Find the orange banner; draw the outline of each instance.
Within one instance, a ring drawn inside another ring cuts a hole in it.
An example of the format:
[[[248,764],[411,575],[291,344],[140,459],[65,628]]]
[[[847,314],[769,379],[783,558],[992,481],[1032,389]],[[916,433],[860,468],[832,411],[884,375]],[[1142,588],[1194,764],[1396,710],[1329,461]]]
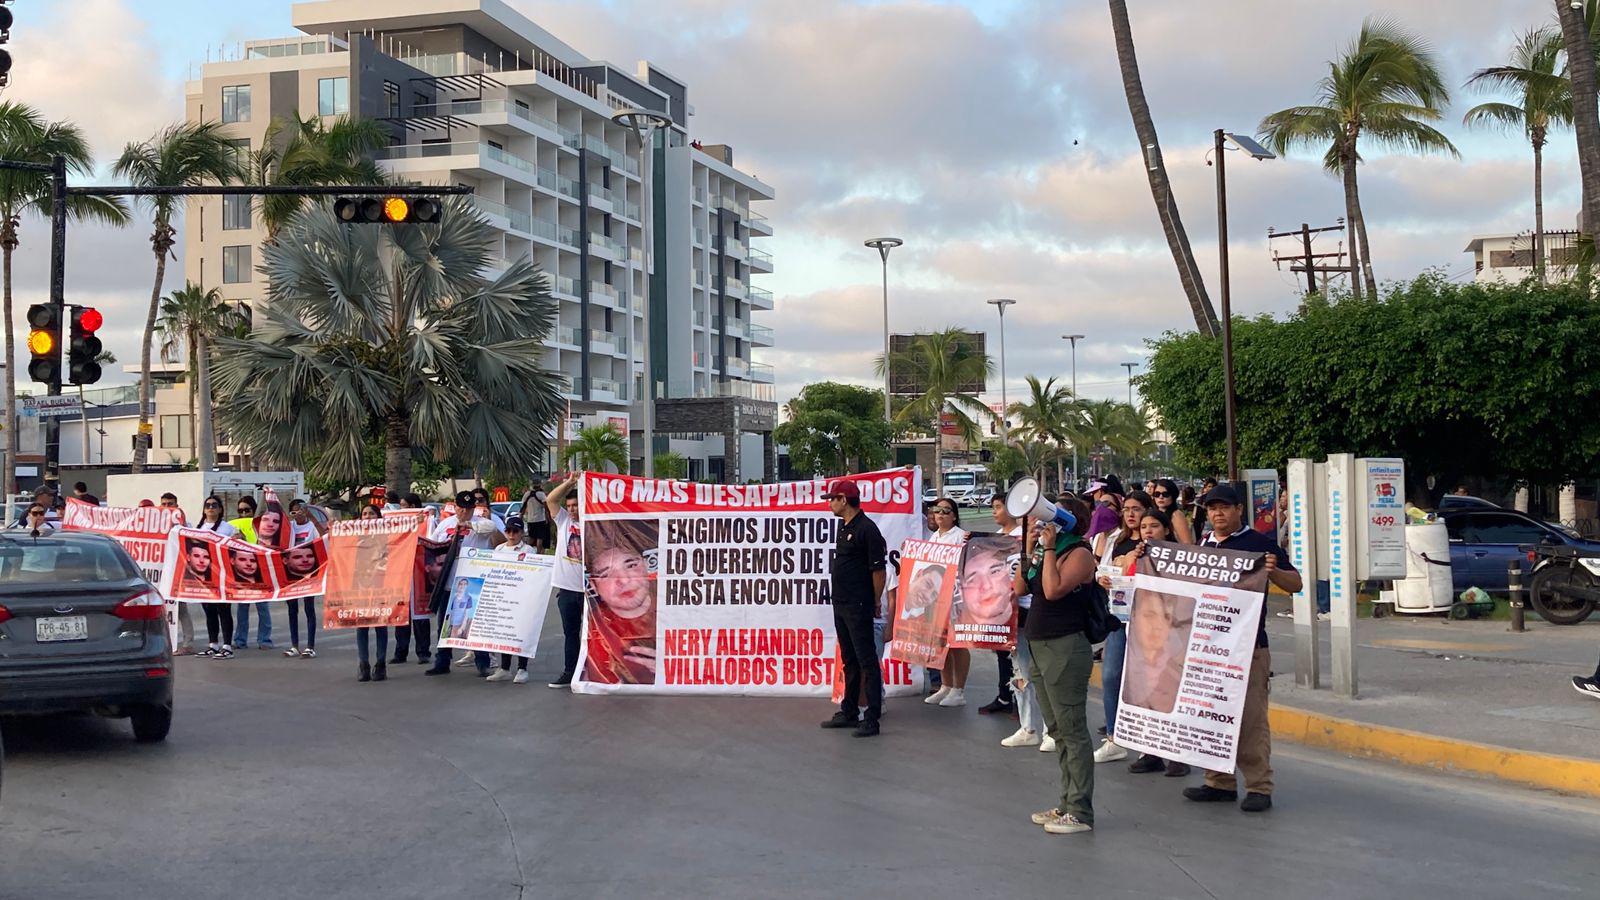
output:
[[[948,630],[951,608],[963,546],[908,539],[902,544],[900,558],[901,573],[891,620],[892,636],[885,655],[916,666],[942,668],[948,648]]]
[[[335,522],[330,526],[327,589],[324,607],[324,629],[408,624],[411,618],[411,605],[418,548],[417,523],[408,516]]]

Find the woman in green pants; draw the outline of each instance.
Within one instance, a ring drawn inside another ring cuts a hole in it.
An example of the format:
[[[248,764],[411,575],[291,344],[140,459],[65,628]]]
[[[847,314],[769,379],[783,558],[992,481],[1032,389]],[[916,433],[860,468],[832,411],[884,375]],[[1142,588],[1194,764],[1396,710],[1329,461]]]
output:
[[[1090,509],[1073,495],[1064,495],[1060,505],[1072,513],[1076,521],[1070,530],[1062,531],[1052,523],[1028,522],[1024,546],[1032,553],[1014,578],[1017,594],[1030,593],[1034,598],[1024,631],[1031,652],[1030,675],[1035,684],[1047,731],[1056,742],[1060,771],[1060,803],[1054,808],[1033,814],[1031,820],[1053,834],[1074,834],[1093,830],[1093,745],[1086,714],[1088,683],[1093,663],[1092,648],[1084,633],[1088,599],[1085,594],[1095,590],[1096,559],[1083,540],[1091,515]]]

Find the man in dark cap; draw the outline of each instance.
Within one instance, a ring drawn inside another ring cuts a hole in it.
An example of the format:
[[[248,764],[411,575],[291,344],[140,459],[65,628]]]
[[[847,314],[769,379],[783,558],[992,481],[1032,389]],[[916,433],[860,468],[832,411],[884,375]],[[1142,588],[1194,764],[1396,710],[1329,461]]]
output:
[[[454,579],[450,577],[464,541],[471,547],[474,541],[484,541],[482,525],[474,530],[473,512],[478,501],[472,491],[461,491],[455,499],[457,511],[456,517],[441,521],[434,532],[433,540],[449,540],[449,546],[444,563],[443,574],[439,579],[430,598],[430,612],[438,623],[441,640],[445,635],[448,627],[448,610]],[[423,673],[430,676],[450,674],[451,650],[436,644],[434,664]],[[490,675],[490,658],[488,653],[475,650],[472,658],[480,678]],[[496,516],[489,527],[498,535],[504,533]]]
[[[887,546],[877,526],[861,510],[859,487],[849,479],[834,479],[823,492],[832,514],[840,518],[832,564],[832,594],[837,640],[844,671],[844,692],[839,711],[821,725],[825,728],[854,728],[856,738],[878,735],[883,695],[882,675],[873,633],[873,618],[886,581]],[[864,685],[868,704],[864,715],[860,715],[859,700]]]

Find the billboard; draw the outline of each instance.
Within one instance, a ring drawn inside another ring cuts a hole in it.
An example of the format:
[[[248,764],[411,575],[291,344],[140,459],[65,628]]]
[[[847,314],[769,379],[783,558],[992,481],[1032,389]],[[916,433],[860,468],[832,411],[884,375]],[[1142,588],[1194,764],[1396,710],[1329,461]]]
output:
[[[925,381],[919,372],[892,365],[892,359],[907,352],[921,334],[890,334],[890,389],[892,394],[898,396],[913,396],[923,393],[927,387]],[[962,332],[962,344],[976,354],[986,356],[986,334],[982,332]],[[957,387],[957,392],[967,394],[983,394],[986,390],[986,378],[980,374],[976,379]]]

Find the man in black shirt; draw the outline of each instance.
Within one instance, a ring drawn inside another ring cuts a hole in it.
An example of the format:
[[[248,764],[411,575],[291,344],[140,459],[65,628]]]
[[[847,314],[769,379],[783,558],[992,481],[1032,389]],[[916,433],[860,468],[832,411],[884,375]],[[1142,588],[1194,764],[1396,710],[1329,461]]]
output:
[[[839,712],[821,724],[823,728],[855,728],[855,737],[877,736],[883,696],[882,676],[873,633],[874,612],[885,585],[887,550],[884,539],[875,524],[861,512],[859,487],[852,481],[838,478],[828,485],[824,495],[833,514],[844,521],[839,525],[832,565],[832,594],[837,640],[844,671],[844,693]],[[858,722],[859,702],[864,680],[868,706]]]
[[[1248,813],[1271,809],[1273,786],[1270,758],[1271,746],[1268,716],[1268,682],[1271,660],[1265,624],[1266,607],[1263,603],[1251,665],[1238,741],[1237,767],[1244,777],[1247,795],[1240,808]],[[1269,582],[1292,594],[1302,589],[1302,579],[1290,562],[1286,553],[1273,539],[1251,528],[1244,518],[1244,506],[1232,484],[1220,484],[1201,498],[1212,530],[1202,544],[1232,550],[1263,553]],[[1184,789],[1186,799],[1202,802],[1233,801],[1237,799],[1237,780],[1233,772],[1207,771],[1204,786]]]

